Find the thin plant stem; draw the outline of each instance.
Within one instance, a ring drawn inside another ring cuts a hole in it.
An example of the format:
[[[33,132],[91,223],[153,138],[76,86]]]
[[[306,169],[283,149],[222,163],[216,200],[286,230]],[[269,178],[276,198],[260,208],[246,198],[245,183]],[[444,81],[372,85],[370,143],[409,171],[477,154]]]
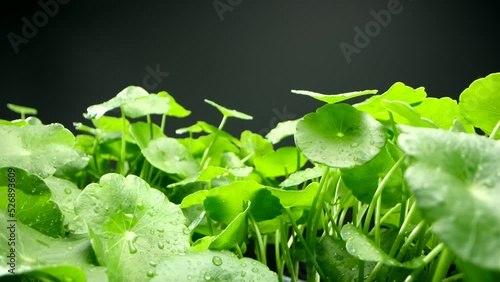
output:
[[[275,231],[275,258],[278,277],[280,282],[284,281],[283,280],[282,278],[283,276],[283,267],[281,259],[280,248],[280,231],[279,229]]]
[[[430,252],[423,258],[424,264],[425,265],[429,264],[444,248],[444,245],[445,244],[441,243],[438,245]],[[422,271],[423,267],[419,267],[421,268],[414,269],[411,273],[405,280],[404,282],[411,282],[415,280],[420,273]]]
[[[448,248],[444,247],[444,248],[440,254],[438,260],[437,265],[432,278],[432,282],[440,282],[445,278],[452,263],[454,258],[453,254]]]
[[[223,128],[227,120],[227,116],[223,116],[223,117],[217,131],[216,132],[212,140],[209,145],[205,150],[201,160],[200,165],[202,169],[205,168],[209,152],[211,148],[217,139],[217,138],[219,134]]]
[[[497,134],[500,129],[500,120],[499,120],[493,130],[489,137],[489,139],[495,139],[496,134]]]
[[[266,252],[266,250],[264,242],[258,226],[256,222],[251,214],[248,214],[250,220],[255,230],[256,235],[257,239],[260,256],[260,260],[262,263],[267,265]]]
[[[125,137],[126,127],[126,123],[125,114],[123,106],[120,106],[122,123],[121,145],[120,160],[120,174],[124,176],[125,174],[125,165],[126,147],[126,141]]]
[[[285,264],[287,267],[288,271],[290,274],[292,281],[296,282],[297,280],[297,274],[296,269],[291,258],[290,249],[292,249],[288,246],[287,242],[288,232],[288,228],[285,223],[285,222],[281,221],[281,233],[280,231],[281,238],[280,243],[285,262]],[[293,234],[289,237],[293,238]]]

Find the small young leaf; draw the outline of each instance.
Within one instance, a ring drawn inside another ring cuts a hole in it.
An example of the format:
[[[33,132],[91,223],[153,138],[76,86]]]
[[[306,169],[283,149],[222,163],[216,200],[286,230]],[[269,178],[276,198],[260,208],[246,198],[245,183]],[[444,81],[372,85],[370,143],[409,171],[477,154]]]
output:
[[[474,133],[474,129],[472,125],[468,122],[465,119],[461,114],[458,105],[456,101],[448,97],[441,98],[425,98],[421,103],[413,108],[423,117],[433,121],[436,125],[443,129],[448,130],[453,127],[455,119],[461,122],[464,128],[464,132]]]
[[[273,195],[268,189],[262,189],[255,192],[250,200],[251,204],[250,211],[253,217],[257,222],[274,219],[276,217],[282,214],[283,207],[280,203],[280,199]]]
[[[167,282],[190,281],[240,281],[245,282],[261,280],[271,282],[278,281],[277,275],[271,271],[266,265],[249,258],[238,259],[235,255],[226,251],[222,252],[210,251],[202,253],[188,253],[182,256],[171,256],[160,262],[156,268],[156,272],[154,278],[149,281],[154,282]],[[146,273],[144,273],[144,280],[146,277]]]
[[[305,90],[293,90],[290,92],[297,94],[299,94],[309,96],[315,99],[326,103],[333,104],[337,103],[357,97],[361,96],[377,94],[378,90],[371,90],[357,91],[345,93],[335,94],[323,94]]]
[[[462,115],[473,125],[481,129],[487,134],[491,134],[496,125],[500,120],[500,73],[494,73],[476,80],[466,89],[461,94],[459,100],[459,108]],[[500,139],[500,130],[494,138],[496,139]]]
[[[274,129],[270,130],[270,132],[265,136],[272,144],[276,144],[278,143],[283,139],[287,137],[292,136],[295,134],[296,130],[296,126],[299,121],[299,119],[295,119],[297,120],[289,120],[281,122],[278,123]]]
[[[311,207],[315,196],[317,192],[319,184],[316,182],[311,182],[305,189],[297,191],[272,188],[268,188],[275,197],[279,198],[281,205],[286,208],[300,207],[307,208]]]
[[[254,118],[253,117],[249,115],[245,114],[235,110],[226,108],[212,101],[205,99],[204,101],[209,104],[215,107],[221,112],[223,116],[228,117],[234,117],[240,119],[246,120],[250,120]]]
[[[417,111],[408,104],[404,102],[398,101],[391,101],[383,99],[380,103],[382,106],[395,115],[394,118],[397,123],[410,125],[420,127],[424,127],[437,128],[438,126],[430,120],[421,116]]]
[[[281,187],[285,187],[296,186],[302,183],[312,179],[321,177],[324,173],[326,168],[323,166],[317,166],[313,168],[307,168],[307,169],[295,172],[292,174],[285,180],[281,183],[280,184]]]
[[[304,166],[307,160],[300,152],[298,152],[297,148],[288,146],[280,148],[274,152],[268,154],[261,157],[257,157],[254,159],[255,169],[260,172],[267,177],[274,177],[287,175],[294,172]]]
[[[142,150],[146,148],[150,141],[160,137],[165,137],[164,133],[161,130],[159,126],[153,123],[149,124],[145,122],[137,122],[130,125],[129,128],[131,134],[134,140],[141,149]]]
[[[126,116],[132,118],[137,118],[153,114],[164,114],[168,113],[171,108],[170,103],[170,98],[166,97],[162,97],[155,94],[151,94],[139,97],[133,101],[122,105]]]
[[[359,111],[347,104],[328,104],[318,109],[315,113],[307,114],[297,125],[297,131],[295,135],[295,139],[297,146],[309,160],[319,163],[325,164],[332,167],[345,168],[361,165],[374,158],[385,144],[386,140],[385,130],[382,124],[375,120],[367,114]]]
[[[227,249],[231,249],[240,244],[244,241],[247,235],[248,225],[247,215],[250,210],[251,204],[244,211],[237,215],[233,221],[219,234],[213,238],[213,241],[209,244],[210,249],[216,249],[220,250]]]
[[[188,116],[192,113],[188,110],[184,108],[184,107],[177,103],[173,96],[166,92],[167,91],[163,91],[156,94],[160,97],[164,97],[169,98],[169,104],[170,108],[167,113],[167,116],[172,116],[176,117],[181,118]]]
[[[29,107],[22,106],[9,103],[8,102],[7,106],[10,110],[16,113],[23,115],[28,114],[33,115],[37,115],[38,112],[37,109]]]

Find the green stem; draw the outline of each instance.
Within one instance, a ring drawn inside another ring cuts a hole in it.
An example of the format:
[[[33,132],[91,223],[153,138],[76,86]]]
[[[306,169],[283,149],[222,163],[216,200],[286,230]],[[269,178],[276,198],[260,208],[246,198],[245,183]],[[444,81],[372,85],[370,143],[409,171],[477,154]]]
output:
[[[218,129],[209,145],[205,150],[201,160],[200,165],[202,169],[205,168],[205,167],[209,152],[211,148],[215,142],[220,132],[223,128],[227,120],[227,116],[223,116],[222,120],[218,128]]]
[[[416,205],[412,205],[409,212],[404,221],[403,224],[399,230],[398,235],[397,235],[389,253],[389,255],[393,258],[396,253],[402,240],[403,240],[405,236],[405,232],[407,227],[410,223],[410,221],[412,217],[416,210]]]
[[[440,282],[445,278],[446,278],[448,271],[453,261],[454,257],[453,253],[449,251],[449,249],[445,247],[439,256],[435,272],[434,273],[432,278],[432,282]]]
[[[396,258],[396,260],[400,261],[402,259],[406,252],[408,248],[415,239],[423,229],[425,226],[425,222],[423,219],[412,231],[401,248]]]
[[[251,222],[255,230],[256,235],[258,243],[258,245],[260,256],[260,260],[262,263],[267,265],[266,252],[265,244],[264,243],[258,226],[256,221],[254,220],[253,216],[249,213],[248,215]]]
[[[425,256],[423,260],[425,265],[429,264],[443,249],[445,244],[441,243],[433,249],[430,253]],[[414,269],[410,275],[406,278],[404,282],[410,282],[414,281],[423,269],[423,267],[415,269]]]
[[[378,199],[381,195],[385,186],[389,180],[389,179],[406,157],[407,156],[402,156],[391,168],[388,172],[380,182],[376,190],[369,206],[368,213],[367,213],[364,225],[364,231],[367,235],[368,233],[369,227],[374,210],[376,206],[376,203]]]
[[[364,281],[364,276],[365,262],[361,260],[359,262],[358,277],[358,281]]]
[[[282,276],[283,278],[283,266],[281,258],[280,249],[280,231],[279,229],[275,231],[275,243],[274,241],[275,247],[275,259],[277,272],[279,280],[281,282],[283,281]]]
[[[385,213],[380,220],[381,223],[387,220],[387,218],[399,208],[401,207],[401,204],[398,204],[396,205]],[[372,235],[374,235],[373,234],[375,230],[373,229],[367,234]]]
[[[500,129],[500,120],[499,120],[493,130],[489,137],[489,139],[495,139],[496,134],[497,134]]]
[[[379,197],[376,204],[375,217],[375,227],[374,225],[375,233],[375,241],[378,247],[379,246],[380,248],[380,217],[381,201],[382,197]]]
[[[237,243],[236,247],[235,247],[238,254],[238,258],[240,259],[244,257],[243,253],[239,245]]]
[[[164,132],[166,121],[166,114],[163,114],[161,120],[161,124],[160,128],[162,133]]]
[[[284,221],[281,221],[281,238],[280,242],[282,252],[284,256],[285,263],[290,274],[292,281],[296,282],[297,280],[297,273],[294,266],[293,262],[291,258],[290,249],[292,248],[287,245],[288,229]],[[293,234],[291,237],[293,238]]]
[[[120,160],[120,174],[124,176],[125,174],[125,165],[126,147],[126,141],[125,137],[126,127],[126,123],[125,114],[123,106],[120,106],[122,123],[121,145]]]
[[[453,275],[442,280],[442,282],[450,282],[459,280],[463,280],[464,276],[465,277],[464,273],[458,273],[460,274]]]
[[[285,208],[285,211],[291,222],[293,230],[294,230],[303,246],[314,267],[321,277],[324,279],[326,278],[322,270],[319,266],[317,262],[315,257],[306,241],[302,235],[302,234],[296,223],[293,218],[291,212],[289,208]]]

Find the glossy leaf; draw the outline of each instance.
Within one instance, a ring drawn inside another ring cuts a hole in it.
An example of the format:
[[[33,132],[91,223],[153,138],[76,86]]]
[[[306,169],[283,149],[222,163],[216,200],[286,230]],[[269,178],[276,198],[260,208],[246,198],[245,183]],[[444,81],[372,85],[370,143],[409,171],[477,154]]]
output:
[[[336,239],[330,236],[325,236],[316,247],[316,259],[319,265],[324,272],[328,279],[328,281],[335,282],[350,282],[358,280],[359,268],[359,260],[350,254],[346,249],[346,243],[342,240]],[[375,265],[373,262],[367,262],[364,269],[364,273],[370,273],[373,269]]]
[[[0,168],[0,208],[9,214],[10,219],[14,219],[46,235],[53,237],[59,237],[63,232],[63,214],[57,204],[52,201],[52,195],[50,190],[42,179],[21,169],[19,168]],[[15,196],[13,197],[8,197],[9,194]],[[8,201],[13,198],[16,201]]]
[[[404,176],[424,217],[432,224],[431,229],[457,256],[463,260],[489,269],[500,270],[500,261],[497,255],[500,248],[500,214],[497,207],[500,202],[500,143],[484,137],[462,133],[457,133],[440,130],[422,129],[400,126],[401,133],[399,140],[399,145],[411,159],[411,163]]]
[[[364,235],[362,231],[350,224],[343,225],[341,232],[341,237],[346,243],[346,250],[353,256],[360,260],[374,262],[381,262],[386,265],[390,266],[406,268],[412,269],[421,267],[425,264],[423,258],[419,257],[407,262],[402,263],[387,254],[382,250],[371,240]]]
[[[179,143],[179,141],[173,138],[165,137],[159,137],[149,142],[146,148],[142,149],[142,152],[145,158],[155,167],[165,172],[173,174],[178,174],[184,176],[189,176],[197,173],[199,166],[197,162],[192,158],[186,147]]]
[[[264,281],[278,281],[277,275],[269,270],[269,268],[261,263],[249,258],[238,259],[235,255],[229,252],[224,252],[209,251],[202,253],[188,253],[182,256],[172,256],[162,261],[156,268],[156,272],[154,278],[150,280],[151,282],[204,281],[255,281],[259,280]]]
[[[261,135],[253,133],[247,130],[242,132],[240,138],[242,155],[245,156],[251,155],[254,157],[259,157],[264,156],[273,152],[274,152],[273,146],[268,140],[264,139]]]
[[[487,134],[491,134],[496,125],[500,120],[500,73],[494,73],[476,80],[466,89],[461,94],[459,100],[459,106],[461,114],[473,125],[478,128],[479,128]],[[495,137],[495,139],[500,139],[500,130]]]
[[[125,178],[117,174],[107,174],[100,178],[99,184],[89,184],[75,202],[75,212],[86,222],[93,247],[100,264],[106,266],[108,275],[112,281],[135,280],[145,280],[146,272],[154,270],[153,266],[164,258],[184,251],[189,247],[188,240],[189,231],[185,225],[185,219],[179,207],[171,202],[159,191],[150,187],[145,181],[136,176],[130,175]],[[136,265],[142,265],[138,269]]]
[[[317,182],[313,182],[308,185],[305,189],[296,191],[291,190],[287,190],[272,188],[268,188],[275,197],[279,198],[281,205],[286,208],[300,207],[309,208],[312,206],[313,200],[317,192],[319,184]]]
[[[252,205],[251,203],[245,210],[236,216],[234,220],[230,223],[228,225],[221,233],[214,237],[213,241],[209,245],[210,249],[216,249],[220,250],[225,249],[231,249],[240,244],[244,241],[247,235],[248,225],[247,215]]]
[[[320,108],[314,113],[306,115],[297,125],[297,132],[295,135],[295,142],[300,149],[307,158],[315,162],[325,164],[332,167],[345,168],[363,164],[375,157],[386,142],[386,137],[383,125],[365,113],[359,111],[347,104],[329,104]]]
[[[401,124],[405,124],[420,127],[425,127],[436,128],[438,127],[435,123],[428,119],[421,116],[421,114],[419,113],[407,103],[399,101],[391,101],[383,99],[380,104],[390,112],[394,114],[394,118],[397,123]]]
[[[178,186],[186,185],[190,183],[199,182],[205,182],[213,180],[213,179],[225,176],[240,177],[246,177],[250,174],[253,169],[252,167],[248,167],[229,169],[218,167],[209,166],[204,169],[193,176],[188,177],[180,182],[174,183],[167,186],[168,188],[172,188]]]
[[[250,201],[251,205],[250,207],[250,211],[254,219],[258,222],[273,219],[282,214],[283,207],[280,202],[280,199],[273,195],[272,192],[266,189],[262,189],[255,192],[252,196]]]
[[[15,223],[16,233],[15,245],[16,255],[16,273],[19,274],[29,273],[39,277],[47,276],[56,278],[59,281],[67,281],[69,280],[77,282],[90,280],[107,282],[107,278],[102,267],[94,266],[93,251],[87,236],[77,236],[69,238],[52,238],[24,225],[20,222]],[[11,246],[7,244],[9,232],[0,232],[0,276],[5,275],[11,275],[6,271],[10,268],[7,264]],[[8,215],[4,211],[0,211],[0,220],[7,223]]]
[[[320,101],[331,104],[337,103],[350,99],[357,97],[376,94],[379,90],[371,90],[357,91],[345,93],[335,94],[323,94],[305,90],[292,90],[291,92],[295,94],[305,95],[313,98]]]
[[[149,124],[145,122],[137,122],[130,125],[130,131],[132,136],[137,144],[141,150],[146,148],[151,140],[161,137],[165,136],[158,125],[154,124]]]
[[[240,119],[246,120],[250,120],[254,118],[253,117],[249,115],[245,114],[235,110],[226,108],[214,102],[207,99],[203,100],[210,105],[213,106],[219,110],[223,116],[228,117],[234,117]]]
[[[106,113],[111,110],[121,107],[127,103],[135,101],[137,98],[147,96],[149,93],[141,87],[135,86],[128,86],[128,87],[119,92],[116,96],[109,100],[100,104],[94,105],[87,108],[87,113],[83,115],[88,119],[94,119],[92,118],[98,119]]]
[[[72,161],[79,159],[80,155],[73,147],[75,143],[75,138],[71,132],[59,124],[53,124],[49,125],[36,125],[19,127],[0,125],[0,135],[3,136],[0,140],[0,167],[18,167],[44,178],[55,173],[56,169]]]
[[[441,98],[425,98],[421,103],[413,108],[423,117],[433,121],[438,127],[444,129],[448,130],[453,127],[455,120],[458,120],[463,126],[465,131],[470,133],[474,133],[473,127],[465,119],[461,114],[459,109],[458,102],[448,97]]]
[[[280,184],[281,187],[285,187],[296,186],[305,182],[309,180],[321,177],[324,173],[326,168],[321,166],[317,166],[312,168],[307,168],[307,169],[295,172],[292,174],[285,180],[281,183]]]
[[[64,216],[64,224],[69,232],[77,234],[87,234],[87,229],[82,219],[78,218],[74,210],[75,201],[81,193],[82,191],[71,181],[55,177],[49,177],[43,180],[50,190],[52,195],[52,199],[59,207],[61,211]]]

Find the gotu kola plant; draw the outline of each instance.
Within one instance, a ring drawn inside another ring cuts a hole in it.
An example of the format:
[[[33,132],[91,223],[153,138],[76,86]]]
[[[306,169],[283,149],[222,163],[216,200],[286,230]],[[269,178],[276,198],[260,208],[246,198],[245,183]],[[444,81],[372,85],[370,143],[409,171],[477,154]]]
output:
[[[44,124],[37,118],[35,109],[10,105],[10,109],[21,114],[20,120],[0,120],[0,206],[0,216],[7,227],[0,234],[1,269],[0,280],[7,281],[335,281],[499,281],[500,270],[500,73],[495,73],[475,81],[463,91],[458,102],[450,98],[429,98],[423,88],[415,89],[398,82],[381,94],[374,90],[329,95],[301,90],[292,91],[322,101],[325,105],[299,119],[280,123],[265,136],[246,131],[235,137],[223,128],[233,118],[251,120],[251,116],[205,100],[223,115],[218,127],[202,121],[175,131],[188,137],[165,136],[168,117],[182,118],[192,114],[166,92],[150,93],[139,87],[129,86],[107,102],[89,107],[84,116],[90,123],[74,123],[80,134],[75,135],[60,124]],[[282,140],[293,137],[297,146],[279,146]],[[369,97],[357,104],[346,104],[347,99]],[[161,124],[154,123],[152,115],[161,115]],[[109,115],[117,109],[119,116]]]

